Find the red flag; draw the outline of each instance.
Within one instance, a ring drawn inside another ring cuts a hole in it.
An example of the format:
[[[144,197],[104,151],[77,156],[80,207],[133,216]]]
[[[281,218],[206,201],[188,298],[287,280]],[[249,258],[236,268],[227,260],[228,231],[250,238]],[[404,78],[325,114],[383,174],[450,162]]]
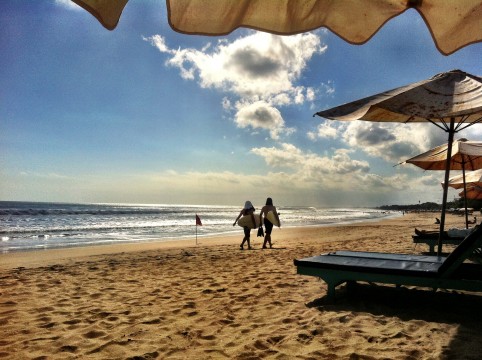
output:
[[[202,223],[200,218],[196,213],[196,225],[202,226]]]

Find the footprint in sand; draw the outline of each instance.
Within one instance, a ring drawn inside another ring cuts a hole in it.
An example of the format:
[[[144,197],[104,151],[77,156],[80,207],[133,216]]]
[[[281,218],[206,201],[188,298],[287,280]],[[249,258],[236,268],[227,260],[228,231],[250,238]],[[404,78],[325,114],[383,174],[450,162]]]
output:
[[[82,335],[86,338],[92,339],[107,335],[106,334],[106,333],[102,331],[92,330]]]
[[[285,339],[285,336],[274,336],[267,339],[268,344],[269,343],[272,344],[277,344],[281,342],[281,341]]]
[[[74,325],[79,323],[82,321],[79,319],[71,319],[73,320],[68,320],[63,322],[63,324],[70,325]]]
[[[76,352],[78,348],[77,346],[69,345],[65,345],[60,348],[61,353],[62,352],[68,352],[72,353]]]
[[[196,303],[192,301],[188,302],[182,307],[185,309],[191,308],[189,309],[191,309],[196,307]]]
[[[49,329],[52,328],[57,325],[55,322],[50,322],[45,324],[39,325],[39,328]]]

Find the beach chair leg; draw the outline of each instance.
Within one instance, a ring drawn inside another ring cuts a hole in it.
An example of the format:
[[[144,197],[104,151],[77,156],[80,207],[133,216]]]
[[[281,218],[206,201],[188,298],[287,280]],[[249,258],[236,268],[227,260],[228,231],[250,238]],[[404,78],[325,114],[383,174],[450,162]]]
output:
[[[357,290],[356,289],[357,282],[352,280],[346,282],[346,288],[348,293],[352,293]]]
[[[327,297],[330,301],[334,301],[335,299],[335,290],[336,284],[334,283],[327,283],[328,287],[327,292]]]

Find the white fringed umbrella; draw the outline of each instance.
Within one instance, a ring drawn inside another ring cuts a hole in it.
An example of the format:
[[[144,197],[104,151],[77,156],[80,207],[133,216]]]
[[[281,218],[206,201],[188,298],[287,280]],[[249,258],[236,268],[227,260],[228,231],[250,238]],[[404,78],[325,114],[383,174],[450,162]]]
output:
[[[446,166],[444,184],[448,183],[450,171],[450,163],[454,134],[474,124],[482,121],[482,78],[459,70],[454,70],[438,74],[429,79],[391,90],[326,110],[314,114],[327,119],[346,121],[360,120],[382,122],[430,122],[448,133],[448,150],[446,156]],[[440,230],[440,234],[443,233],[445,221],[445,212],[447,200],[447,186],[444,186]],[[440,256],[442,248],[442,241],[439,237],[438,253]]]
[[[375,1],[345,0],[177,0],[166,0],[168,12],[168,21],[172,29],[185,34],[208,35],[225,35],[240,27],[244,27],[282,35],[288,35],[310,31],[322,27],[326,27],[349,43],[362,44],[368,41],[386,22],[410,9],[414,9],[419,13],[429,29],[436,46],[443,55],[448,55],[469,44],[482,41],[482,27],[480,23],[482,16],[482,0],[379,0]],[[72,0],[95,16],[103,26],[110,30],[116,27],[128,0]]]
[[[466,178],[465,180],[466,170],[474,170],[482,168],[482,142],[468,141],[465,139],[460,139],[453,142],[449,166],[449,170],[461,170],[462,186],[465,190]],[[447,162],[448,144],[443,144],[405,161],[405,163],[409,163],[417,166],[425,170],[447,170]],[[468,228],[469,223],[467,209],[467,199],[464,195],[465,203],[465,218],[466,228]],[[450,179],[448,183],[450,187]]]

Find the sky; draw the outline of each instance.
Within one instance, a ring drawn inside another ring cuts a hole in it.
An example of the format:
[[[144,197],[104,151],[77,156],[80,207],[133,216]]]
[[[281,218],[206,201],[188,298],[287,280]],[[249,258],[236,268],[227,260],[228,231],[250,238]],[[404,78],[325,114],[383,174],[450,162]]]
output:
[[[412,165],[394,165],[447,141],[447,134],[430,124],[392,124],[357,121],[341,122],[312,116],[315,112],[428,78],[445,71],[458,69],[482,76],[482,43],[469,45],[446,57],[437,50],[425,22],[415,10],[409,10],[388,22],[364,45],[351,45],[326,29],[290,36],[277,36],[247,29],[238,29],[227,36],[213,37],[186,35],[175,32],[168,26],[166,5],[163,0],[129,1],[116,29],[108,31],[89,13],[67,0],[2,0],[0,5],[0,200],[99,203],[242,205],[249,199],[259,208],[269,195],[277,206],[360,207],[442,201],[443,172],[423,170]],[[454,137],[482,141],[482,125],[474,125]],[[450,190],[449,201],[457,195]]]

